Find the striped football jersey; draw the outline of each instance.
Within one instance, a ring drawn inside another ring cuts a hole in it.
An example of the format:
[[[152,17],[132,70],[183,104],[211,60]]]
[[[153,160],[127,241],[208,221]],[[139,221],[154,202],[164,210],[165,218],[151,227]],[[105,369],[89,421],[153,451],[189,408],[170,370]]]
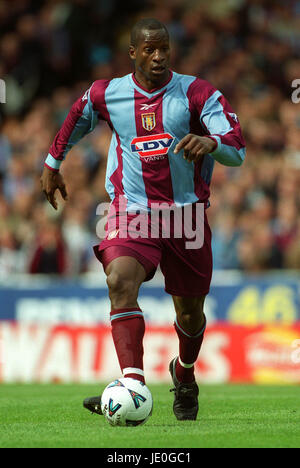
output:
[[[65,121],[51,145],[45,165],[54,171],[58,171],[69,150],[85,135],[92,131],[100,119],[106,121],[112,130],[112,137],[108,156],[106,174],[106,189],[113,203],[117,205],[120,197],[126,200],[126,210],[149,209],[153,203],[166,203],[171,205],[182,206],[197,202],[208,204],[212,174],[215,161],[228,166],[240,166],[245,158],[245,145],[238,118],[223,95],[208,82],[195,77],[171,72],[169,80],[161,88],[150,91],[143,88],[136,80],[133,73],[117,79],[95,81],[87,92],[74,103]],[[183,158],[183,150],[174,155],[174,150],[179,141],[189,133],[212,137],[217,145],[213,152],[204,156],[200,162],[190,163]]]

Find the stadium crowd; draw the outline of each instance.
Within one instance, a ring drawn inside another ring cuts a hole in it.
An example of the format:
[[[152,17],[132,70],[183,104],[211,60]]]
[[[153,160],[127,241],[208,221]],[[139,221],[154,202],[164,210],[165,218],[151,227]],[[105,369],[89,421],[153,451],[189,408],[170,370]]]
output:
[[[39,179],[50,144],[73,102],[97,79],[121,76],[133,70],[128,55],[129,31],[136,20],[142,17],[154,17],[167,24],[172,40],[172,64],[175,71],[200,77],[209,81],[224,93],[239,117],[247,145],[246,163],[240,168],[229,168],[216,163],[212,183],[211,204],[208,214],[213,232],[214,269],[238,269],[252,273],[273,269],[300,269],[300,104],[292,99],[292,81],[300,77],[300,2],[291,0],[283,2],[274,0],[184,0],[144,0],[125,2],[114,0],[15,0],[0,0],[0,77],[6,82],[7,102],[1,105],[0,138],[0,277],[15,272],[74,274],[99,269],[91,248],[96,243],[97,205],[108,200],[104,185],[107,152],[110,139],[110,129],[100,122],[97,128],[71,151],[62,167],[69,195],[67,204],[60,200],[60,209],[56,213],[45,200],[41,192]]]

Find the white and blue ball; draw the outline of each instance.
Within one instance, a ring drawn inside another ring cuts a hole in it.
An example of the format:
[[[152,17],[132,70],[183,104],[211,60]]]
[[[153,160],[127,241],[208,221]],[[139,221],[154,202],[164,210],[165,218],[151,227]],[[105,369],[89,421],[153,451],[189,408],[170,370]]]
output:
[[[108,422],[113,426],[136,426],[144,424],[148,419],[152,413],[153,405],[153,401],[151,393],[147,386],[138,380],[130,378],[121,378],[109,384],[105,389],[101,398],[101,408],[104,415]]]

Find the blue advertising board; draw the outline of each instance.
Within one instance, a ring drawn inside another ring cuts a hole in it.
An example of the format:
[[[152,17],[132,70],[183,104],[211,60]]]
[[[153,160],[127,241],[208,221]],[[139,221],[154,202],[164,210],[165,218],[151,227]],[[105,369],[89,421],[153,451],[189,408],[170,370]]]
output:
[[[12,278],[8,281],[0,281],[0,320],[15,320],[27,323],[42,323],[55,324],[59,323],[90,324],[109,323],[110,304],[105,279],[96,275],[89,275],[76,280],[68,280],[32,277]],[[265,275],[252,277],[244,276],[234,272],[217,272],[213,279],[211,291],[206,300],[205,311],[209,322],[225,321],[236,324],[253,325],[276,322],[290,324],[300,321],[300,286],[299,276],[295,274]],[[139,303],[145,315],[146,321],[158,325],[168,325],[174,320],[174,310],[171,296],[165,293],[163,285],[163,279],[158,275],[152,282],[143,284],[140,291]]]

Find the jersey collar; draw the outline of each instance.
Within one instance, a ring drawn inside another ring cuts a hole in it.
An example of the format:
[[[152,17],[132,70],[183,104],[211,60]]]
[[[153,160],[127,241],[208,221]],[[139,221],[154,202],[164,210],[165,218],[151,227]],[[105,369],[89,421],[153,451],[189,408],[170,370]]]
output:
[[[164,88],[169,84],[173,77],[173,73],[172,70],[168,70],[170,71],[170,75],[166,81],[160,86],[151,90],[149,90],[144,87],[136,80],[135,75],[136,74],[132,73],[131,77],[136,87],[143,91],[145,93],[149,95],[153,94],[154,93],[162,91],[163,89]]]

